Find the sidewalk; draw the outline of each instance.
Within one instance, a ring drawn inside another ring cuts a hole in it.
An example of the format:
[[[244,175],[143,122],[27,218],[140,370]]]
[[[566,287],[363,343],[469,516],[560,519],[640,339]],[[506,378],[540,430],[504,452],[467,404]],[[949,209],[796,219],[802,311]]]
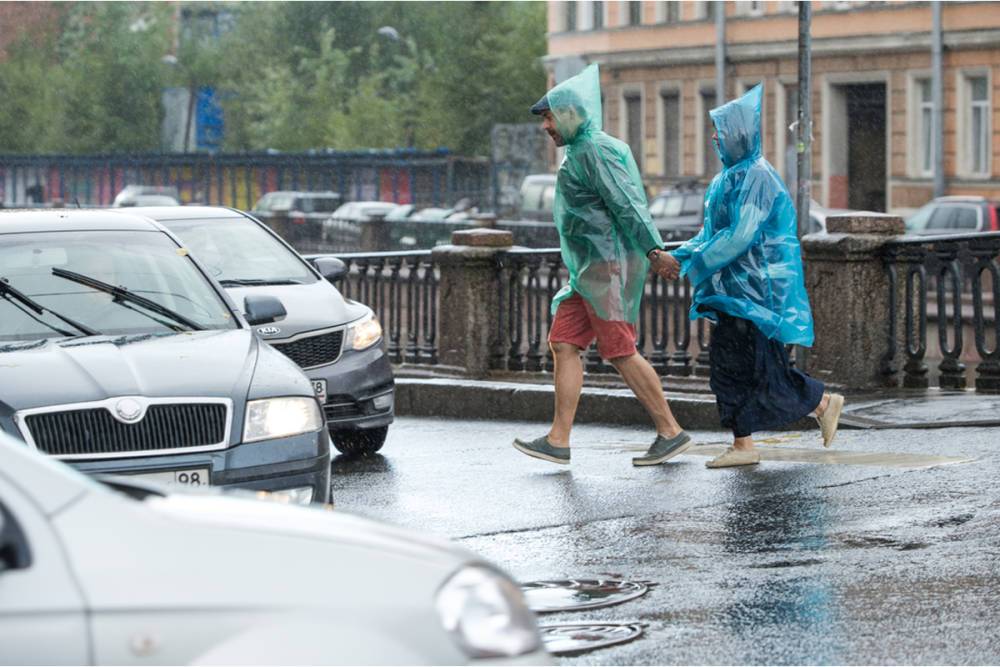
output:
[[[411,416],[548,422],[552,417],[554,389],[552,383],[473,380],[454,378],[426,378],[396,377],[396,413],[401,416]],[[913,392],[887,389],[883,394],[849,395],[841,423],[844,428],[871,429],[905,428],[928,429],[962,426],[1000,426],[1000,396],[979,394],[972,392],[932,390]],[[575,421],[579,423],[630,425],[646,423],[649,418],[630,390],[622,387],[584,385]],[[705,388],[692,386],[684,391],[665,391],[675,417],[686,429],[715,430],[720,428],[714,398]],[[788,426],[786,430],[800,431],[818,428],[815,421],[807,418]]]

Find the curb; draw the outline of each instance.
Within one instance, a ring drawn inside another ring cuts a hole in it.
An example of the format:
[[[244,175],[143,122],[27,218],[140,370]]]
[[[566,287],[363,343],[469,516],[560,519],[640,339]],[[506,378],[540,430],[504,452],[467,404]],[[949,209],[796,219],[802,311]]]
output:
[[[552,384],[535,384],[442,378],[397,378],[395,386],[395,414],[401,416],[551,422],[553,414],[554,388]],[[629,389],[583,387],[575,421],[581,423],[635,426],[649,426],[649,416]],[[686,430],[722,430],[714,400],[702,394],[684,394],[667,392],[666,396],[673,414]],[[782,430],[817,430],[815,419],[804,418]]]

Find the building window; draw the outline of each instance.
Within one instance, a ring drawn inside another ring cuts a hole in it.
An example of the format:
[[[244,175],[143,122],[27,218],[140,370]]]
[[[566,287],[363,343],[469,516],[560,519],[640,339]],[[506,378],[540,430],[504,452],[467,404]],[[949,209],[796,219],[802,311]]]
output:
[[[700,91],[703,123],[702,140],[702,150],[703,156],[702,173],[707,176],[712,176],[721,169],[721,164],[715,150],[712,138],[715,128],[708,112],[716,106],[716,93],[714,89],[705,88]]]
[[[660,23],[677,23],[680,19],[680,11],[681,3],[677,0],[669,0],[657,3],[657,21]]]
[[[987,76],[974,76],[966,78],[966,93],[968,97],[966,143],[967,168],[970,173],[976,175],[987,175],[989,171],[990,135],[988,81]]]
[[[736,14],[739,16],[759,16],[763,14],[763,2],[759,0],[737,0],[736,5]]]
[[[605,13],[604,2],[601,0],[594,0],[592,3],[592,21],[593,29],[602,29],[604,26],[604,11]]]
[[[640,94],[636,93],[630,93],[625,96],[626,141],[630,148],[637,165],[641,172],[642,168],[642,129],[642,99]]]
[[[680,97],[678,91],[663,91],[661,95],[663,122],[663,144],[662,148],[664,161],[664,176],[668,178],[677,178],[680,174],[680,143],[681,139],[680,126],[681,121],[680,110]]]
[[[919,170],[922,175],[928,175],[933,173],[934,157],[933,152],[934,148],[933,139],[933,104],[931,79],[918,79],[916,83],[918,98],[918,115],[917,119],[918,125],[917,133],[918,141],[917,151]]]
[[[714,21],[717,3],[711,0],[705,0],[697,3],[696,15],[696,19],[703,20],[709,20]]]
[[[573,31],[577,30],[577,4],[576,0],[568,0],[565,4],[566,11],[565,16],[565,27],[566,31]]]
[[[783,88],[785,101],[784,112],[784,127],[780,135],[784,141],[783,151],[784,173],[784,179],[790,191],[794,191],[797,178],[797,152],[796,147],[797,141],[798,105],[798,89],[797,84],[785,84]]]
[[[638,0],[629,0],[627,3],[628,9],[627,24],[631,26],[640,25],[642,17],[642,3]]]

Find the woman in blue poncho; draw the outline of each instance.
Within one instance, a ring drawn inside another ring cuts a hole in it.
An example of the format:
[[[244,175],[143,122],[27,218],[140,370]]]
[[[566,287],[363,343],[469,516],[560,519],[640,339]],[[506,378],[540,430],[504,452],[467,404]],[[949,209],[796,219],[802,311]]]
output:
[[[843,405],[843,396],[825,393],[822,383],[791,367],[785,344],[813,345],[813,320],[804,284],[794,205],[782,180],[761,152],[760,117],[762,85],[758,85],[741,97],[709,112],[715,127],[713,142],[724,166],[706,191],[704,222],[701,233],[671,253],[681,274],[687,276],[694,288],[691,318],[705,317],[715,322],[710,346],[711,388],[715,394],[722,424],[732,429],[735,444],[707,465],[715,468],[759,463],[751,433],[778,428],[813,413],[819,419],[825,447],[832,443]]]

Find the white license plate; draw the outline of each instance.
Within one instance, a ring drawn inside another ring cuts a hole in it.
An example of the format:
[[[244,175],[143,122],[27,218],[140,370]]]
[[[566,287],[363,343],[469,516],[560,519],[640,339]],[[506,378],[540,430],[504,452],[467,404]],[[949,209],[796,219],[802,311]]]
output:
[[[171,485],[200,486],[206,486],[210,485],[210,477],[208,469],[190,469],[186,470],[181,470],[150,473],[135,474],[134,477],[164,484]]]
[[[327,397],[327,380],[311,380],[314,391],[321,404],[325,404]]]

